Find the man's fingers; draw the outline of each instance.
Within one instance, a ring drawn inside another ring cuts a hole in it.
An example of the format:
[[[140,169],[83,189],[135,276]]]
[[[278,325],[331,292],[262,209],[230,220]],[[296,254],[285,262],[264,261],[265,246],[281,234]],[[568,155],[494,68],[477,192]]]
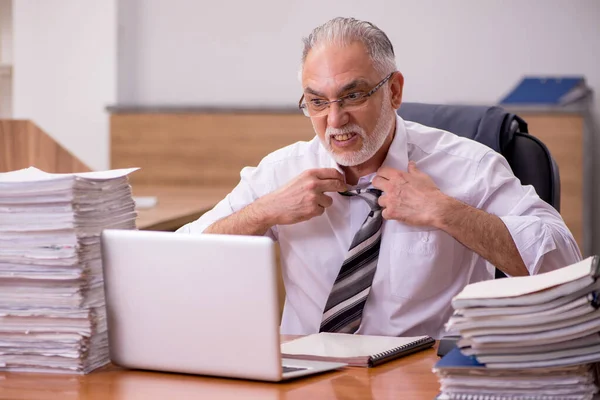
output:
[[[384,194],[382,194],[378,199],[378,203],[382,208],[386,208],[387,204],[387,196]]]
[[[395,169],[390,167],[380,167],[377,172],[377,176],[379,176],[385,179],[390,180],[395,180],[399,178],[406,180],[407,180],[410,175],[409,173],[404,171]]]
[[[320,169],[314,169],[307,172],[314,177],[312,182],[310,183],[311,187],[318,191],[323,192],[347,191],[347,186],[344,181],[344,176],[337,170],[333,168],[322,168]]]
[[[393,175],[397,170],[394,169],[390,167],[380,167],[377,171],[377,176],[381,177],[385,179],[390,180]]]
[[[380,176],[375,176],[372,181],[371,184],[372,184],[374,188],[381,190],[386,193],[387,186],[389,185],[389,180],[385,179]]]
[[[392,219],[390,215],[390,211],[387,209],[383,209],[382,214],[383,219],[388,220]]]
[[[326,179],[335,179],[339,180],[343,182],[344,180],[344,176],[337,170],[333,168],[319,168],[321,169],[316,169],[310,170],[310,174],[311,173],[316,177],[323,180]]]
[[[318,191],[323,192],[342,192],[348,190],[348,186],[342,180],[334,179],[325,179],[318,181],[316,187]]]
[[[324,208],[330,207],[333,203],[333,201],[332,197],[329,196],[324,194],[322,194],[317,197],[317,202],[319,205],[320,206]]]
[[[416,163],[414,161],[410,161],[408,165],[408,172],[411,173],[420,172],[420,170],[416,167]]]

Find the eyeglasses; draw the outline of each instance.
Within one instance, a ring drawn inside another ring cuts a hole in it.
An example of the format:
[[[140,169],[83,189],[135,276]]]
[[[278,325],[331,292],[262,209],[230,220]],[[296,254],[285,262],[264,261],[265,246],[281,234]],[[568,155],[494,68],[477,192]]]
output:
[[[369,98],[371,96],[391,78],[395,71],[388,75],[369,91],[368,92],[360,91],[353,92],[334,100],[329,101],[317,98],[313,98],[305,99],[304,94],[299,101],[299,107],[307,117],[318,117],[327,115],[331,104],[334,103],[338,103],[340,107],[348,111],[353,111],[363,107]]]

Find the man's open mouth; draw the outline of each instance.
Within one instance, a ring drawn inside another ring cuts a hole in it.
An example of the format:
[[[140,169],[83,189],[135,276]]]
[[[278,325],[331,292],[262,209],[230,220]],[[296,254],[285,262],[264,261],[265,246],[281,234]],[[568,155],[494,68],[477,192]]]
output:
[[[330,137],[339,142],[341,142],[346,141],[352,139],[355,135],[356,137],[356,133],[347,133],[343,134],[333,135]]]

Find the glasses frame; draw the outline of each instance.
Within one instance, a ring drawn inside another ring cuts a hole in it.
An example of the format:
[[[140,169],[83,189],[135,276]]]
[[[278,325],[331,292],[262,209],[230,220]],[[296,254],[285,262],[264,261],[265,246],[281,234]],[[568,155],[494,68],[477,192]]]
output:
[[[378,83],[369,91],[362,96],[361,98],[367,99],[373,95],[379,89],[391,78],[396,71],[393,71],[384,78]],[[307,102],[303,102],[306,95],[303,94],[299,101],[298,105],[299,109],[303,112],[305,116],[310,117],[312,116],[309,113]],[[325,107],[324,111],[330,108],[331,104],[335,103],[339,104],[340,108],[343,108],[345,99],[346,100],[347,95],[334,100],[324,102]],[[328,115],[328,111],[324,114],[322,116]]]

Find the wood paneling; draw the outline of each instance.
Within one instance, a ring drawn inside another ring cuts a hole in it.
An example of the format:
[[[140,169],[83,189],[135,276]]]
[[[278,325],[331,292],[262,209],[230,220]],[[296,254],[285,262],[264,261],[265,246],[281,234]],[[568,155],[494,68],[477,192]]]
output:
[[[519,114],[528,124],[530,133],[540,139],[548,148],[558,165],[561,181],[561,214],[565,222],[571,231],[582,251],[584,246],[583,203],[584,190],[583,161],[584,148],[583,141],[584,122],[582,116],[565,114],[526,113],[520,112]]]
[[[146,185],[190,185],[199,186],[216,185],[233,187],[239,180],[240,170],[246,166],[255,166],[268,153],[297,141],[311,139],[314,135],[310,120],[299,113],[278,114],[191,113],[189,114],[115,114],[111,116],[111,167],[116,168],[135,166],[142,169],[131,176],[131,182]]]
[[[34,166],[44,171],[54,173],[86,172],[91,170],[86,165],[64,148],[32,122],[27,120],[0,120],[0,173]]]

